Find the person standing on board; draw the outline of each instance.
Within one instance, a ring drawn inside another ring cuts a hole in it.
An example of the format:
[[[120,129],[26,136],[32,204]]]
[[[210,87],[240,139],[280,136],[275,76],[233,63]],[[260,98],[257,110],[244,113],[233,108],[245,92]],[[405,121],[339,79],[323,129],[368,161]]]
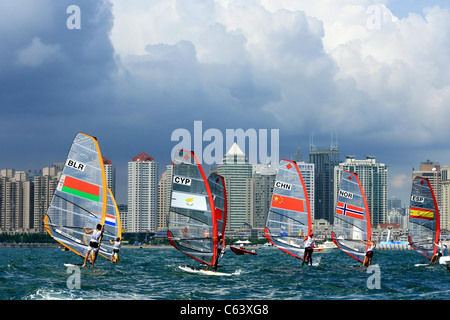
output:
[[[83,266],[84,268],[86,265],[86,263],[91,252],[92,250],[93,254],[93,255],[91,259],[91,265],[93,268],[98,253],[99,243],[103,232],[102,231],[102,226],[101,224],[97,224],[96,230],[93,229],[88,231],[85,227],[84,230],[87,235],[92,233],[92,234],[88,248],[85,258]]]
[[[214,273],[217,269],[218,261],[223,248],[223,237],[221,233],[219,233],[218,236],[217,253],[215,262],[213,268]],[[209,265],[208,267],[204,270],[208,270],[209,269]]]
[[[434,245],[437,246],[437,250],[435,255],[434,255],[430,261],[430,264],[432,264],[436,263],[443,254],[443,248],[441,244],[441,243],[436,242]]]
[[[370,266],[372,261],[373,254],[376,246],[375,242],[371,240],[367,241],[362,240],[363,243],[370,246],[366,252],[365,258],[363,264],[363,266]]]
[[[121,244],[120,239],[120,237],[117,237],[116,241],[114,241],[110,240],[110,243],[113,244],[113,252],[111,256],[111,263],[118,263],[119,261],[119,253]]]
[[[314,240],[315,242],[314,236],[312,230],[309,234],[309,236],[304,238],[305,246],[303,261],[302,266],[303,266],[306,260],[306,265],[307,263],[307,266],[309,261],[312,266],[312,256],[314,245]]]

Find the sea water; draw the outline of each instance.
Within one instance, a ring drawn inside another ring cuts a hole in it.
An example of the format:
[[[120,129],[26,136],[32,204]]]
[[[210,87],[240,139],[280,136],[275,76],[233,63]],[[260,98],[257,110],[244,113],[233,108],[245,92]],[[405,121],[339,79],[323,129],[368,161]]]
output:
[[[428,261],[414,251],[376,251],[370,268],[365,267],[342,252],[315,253],[313,257],[314,265],[302,265],[302,261],[294,258],[275,248],[257,248],[258,255],[236,255],[229,249],[220,262],[220,271],[234,275],[228,276],[211,276],[188,273],[179,269],[178,265],[190,265],[198,268],[198,263],[173,248],[136,249],[123,248],[120,253],[120,263],[114,264],[99,256],[94,268],[66,267],[65,263],[82,263],[82,258],[58,248],[1,248],[0,253],[0,300],[184,300],[241,300],[411,300],[450,300],[450,273],[444,265],[427,265]]]

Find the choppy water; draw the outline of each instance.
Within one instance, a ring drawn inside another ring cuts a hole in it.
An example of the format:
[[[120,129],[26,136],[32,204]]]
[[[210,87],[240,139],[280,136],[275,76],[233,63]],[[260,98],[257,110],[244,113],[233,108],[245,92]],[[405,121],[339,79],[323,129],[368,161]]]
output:
[[[223,266],[219,271],[237,274],[229,277],[221,277],[190,274],[179,270],[177,266],[185,264],[197,266],[195,262],[175,249],[121,249],[121,262],[114,265],[99,256],[94,268],[81,268],[79,276],[79,288],[69,289],[76,284],[73,280],[76,274],[66,268],[63,263],[80,263],[82,259],[71,253],[62,251],[58,248],[0,248],[0,300],[48,300],[52,299],[65,300],[89,300],[93,299],[112,300],[341,300],[345,299],[370,300],[450,300],[450,272],[442,265],[414,266],[428,261],[413,251],[377,251],[373,259],[374,271],[369,272],[354,260],[341,252],[321,253],[314,254],[315,266],[301,266],[301,261],[273,248],[260,248],[257,256],[238,256],[228,250],[221,262]]]

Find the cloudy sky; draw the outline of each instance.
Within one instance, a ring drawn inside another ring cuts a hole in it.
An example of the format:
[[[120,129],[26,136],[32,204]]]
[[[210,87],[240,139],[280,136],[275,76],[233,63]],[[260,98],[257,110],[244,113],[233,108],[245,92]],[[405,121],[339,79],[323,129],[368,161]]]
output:
[[[449,138],[450,134],[450,19],[449,2],[444,0],[295,0],[114,0],[110,1],[48,0],[0,0],[0,168],[13,168],[17,170],[33,170],[64,161],[73,138],[78,131],[97,136],[103,154],[116,164],[119,183],[118,202],[126,201],[126,163],[142,151],[155,158],[163,168],[170,163],[170,151],[179,141],[172,141],[172,133],[181,128],[194,135],[194,121],[201,121],[202,130],[215,129],[225,135],[226,129],[279,130],[279,158],[291,159],[300,146],[303,160],[307,160],[311,139],[316,147],[327,147],[337,138],[342,160],[349,154],[361,160],[368,154],[389,166],[389,196],[408,199],[412,170],[428,159],[450,166]],[[211,142],[204,140],[203,149]],[[270,145],[270,134],[265,140]]]

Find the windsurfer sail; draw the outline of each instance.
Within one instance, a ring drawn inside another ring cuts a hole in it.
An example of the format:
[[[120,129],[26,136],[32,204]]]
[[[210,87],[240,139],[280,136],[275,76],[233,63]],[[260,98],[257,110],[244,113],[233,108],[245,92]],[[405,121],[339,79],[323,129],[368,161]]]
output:
[[[102,239],[107,241],[102,242],[98,253],[107,259],[111,258],[113,248],[109,241],[121,236],[121,225],[119,212],[111,191],[107,188],[105,171],[102,158],[97,140],[93,137],[79,132],[75,138],[71,147],[57,187],[44,219],[44,228],[54,239],[65,247],[79,255],[85,257],[89,244],[89,238],[83,229],[94,230],[99,222],[103,227]]]
[[[299,259],[303,259],[304,252],[305,248],[304,243],[304,237],[308,235],[311,230],[311,213],[309,200],[307,190],[298,166],[295,162],[282,159],[279,164],[273,191],[272,199],[266,223],[265,231],[265,235],[268,240],[279,249]]]
[[[434,244],[439,242],[440,230],[439,212],[435,196],[429,180],[425,178],[417,176],[413,180],[411,193],[410,204],[409,229],[409,242],[411,247],[420,254],[431,260],[436,253],[438,247]]]
[[[220,253],[220,247],[225,247],[225,235],[227,205],[225,185],[223,177],[212,172],[207,179],[194,153],[183,150],[177,150],[172,165],[172,192],[167,235],[170,243],[183,253],[209,267],[217,265]],[[220,244],[219,235],[223,238]]]
[[[334,218],[332,237],[335,244],[344,252],[360,262],[363,262],[369,245],[362,242],[371,240],[371,222],[366,198],[358,176],[354,173],[347,171],[343,171],[338,192]]]

